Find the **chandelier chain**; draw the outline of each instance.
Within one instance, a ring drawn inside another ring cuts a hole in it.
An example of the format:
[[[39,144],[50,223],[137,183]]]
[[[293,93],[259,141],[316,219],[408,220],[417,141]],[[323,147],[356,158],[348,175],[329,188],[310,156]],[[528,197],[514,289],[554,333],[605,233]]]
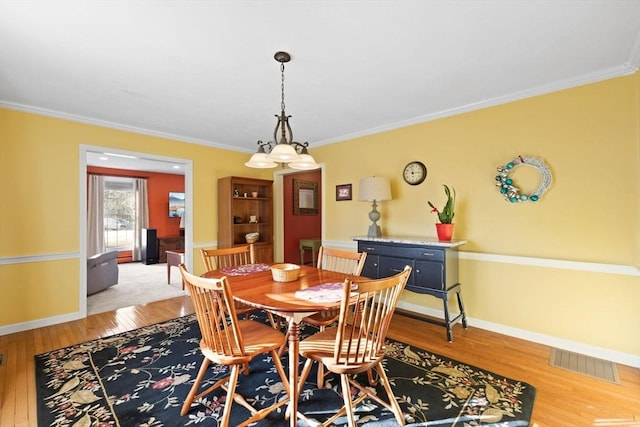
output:
[[[284,115],[285,109],[285,103],[284,98],[285,100],[284,82],[285,78],[284,74],[284,70],[285,68],[284,63],[281,63],[281,110]]]

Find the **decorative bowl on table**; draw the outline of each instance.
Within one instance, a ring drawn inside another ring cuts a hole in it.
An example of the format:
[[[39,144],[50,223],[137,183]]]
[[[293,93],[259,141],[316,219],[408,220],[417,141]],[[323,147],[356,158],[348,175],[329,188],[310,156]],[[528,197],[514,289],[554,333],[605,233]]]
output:
[[[247,233],[245,236],[246,242],[252,244],[250,243],[255,243],[258,241],[259,237],[259,233],[257,232],[253,232],[251,233]]]
[[[297,280],[299,276],[300,272],[300,266],[295,264],[287,263],[282,263],[280,264],[275,264],[271,266],[272,276],[274,281],[283,282],[288,282]]]

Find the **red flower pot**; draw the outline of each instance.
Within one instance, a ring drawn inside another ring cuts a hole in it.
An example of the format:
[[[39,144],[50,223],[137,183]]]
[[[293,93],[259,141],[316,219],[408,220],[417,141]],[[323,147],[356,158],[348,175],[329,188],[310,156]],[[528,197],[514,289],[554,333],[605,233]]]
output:
[[[454,224],[451,224],[435,223],[437,234],[439,241],[451,241],[453,236]]]

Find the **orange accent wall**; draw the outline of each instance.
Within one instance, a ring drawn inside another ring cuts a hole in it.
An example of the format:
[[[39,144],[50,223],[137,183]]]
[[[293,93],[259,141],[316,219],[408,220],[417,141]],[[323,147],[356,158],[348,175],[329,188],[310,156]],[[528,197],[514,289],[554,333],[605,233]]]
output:
[[[169,218],[168,213],[168,192],[184,192],[185,187],[184,180],[184,176],[180,175],[148,172],[87,166],[87,172],[91,173],[114,176],[137,177],[147,177],[147,182],[149,213],[149,228],[156,228],[158,237],[170,237],[179,235],[179,228],[180,218]],[[119,262],[126,261],[131,259],[131,255],[130,251],[122,251],[119,255]]]
[[[322,234],[322,219],[321,203],[318,207],[318,215],[293,215],[293,179],[316,182],[318,183],[318,192],[322,195],[321,182],[321,171],[319,170],[283,175],[283,197],[284,207],[283,211],[284,223],[284,262],[300,263],[299,239],[304,238],[321,238]],[[305,254],[305,261],[311,263],[311,256],[308,250]]]

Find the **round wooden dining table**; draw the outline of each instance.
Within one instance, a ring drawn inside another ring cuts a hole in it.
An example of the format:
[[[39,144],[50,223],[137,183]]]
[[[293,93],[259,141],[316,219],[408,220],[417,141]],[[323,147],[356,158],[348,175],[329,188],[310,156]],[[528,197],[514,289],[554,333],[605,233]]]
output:
[[[321,298],[301,297],[301,291],[307,290],[314,287],[335,286],[344,282],[345,278],[353,278],[353,275],[325,270],[307,266],[301,266],[300,274],[297,280],[288,282],[279,282],[274,280],[268,264],[257,264],[210,271],[201,276],[211,278],[219,278],[226,276],[230,284],[234,299],[245,304],[273,313],[287,320],[289,327],[289,339],[288,343],[289,359],[289,382],[291,401],[289,413],[297,414],[298,402],[298,393],[299,335],[299,324],[304,317],[320,311],[334,309],[340,306],[340,300],[329,301],[325,293]],[[290,426],[296,426],[297,416],[289,417]]]

